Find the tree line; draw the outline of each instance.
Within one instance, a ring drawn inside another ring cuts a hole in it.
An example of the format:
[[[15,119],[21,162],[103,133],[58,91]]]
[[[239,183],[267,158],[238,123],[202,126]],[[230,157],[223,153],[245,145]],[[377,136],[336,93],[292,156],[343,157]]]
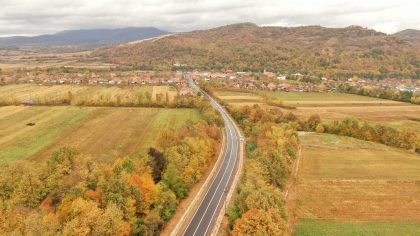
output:
[[[255,106],[251,107],[247,106],[242,108],[234,107],[228,107],[232,116],[238,123],[247,137],[247,146],[246,144],[247,157],[244,175],[239,187],[238,192],[233,205],[228,211],[229,221],[233,235],[288,235],[288,230],[286,222],[287,218],[284,207],[284,196],[283,192],[286,186],[286,182],[290,176],[292,164],[298,153],[298,149],[299,141],[296,128],[289,123],[288,117],[284,115],[278,110],[270,110]]]
[[[351,137],[363,140],[381,143],[390,146],[414,151],[420,154],[420,135],[418,132],[408,129],[409,128],[399,129],[393,128],[388,126],[379,124],[373,125],[368,123],[368,122],[353,118],[347,118],[326,123],[322,121],[318,115],[312,115],[306,120],[300,122],[301,129],[307,131],[313,131],[321,133],[327,133]]]
[[[29,105],[34,106],[38,105],[45,106],[68,105],[81,106],[93,106],[116,107],[144,107],[167,108],[197,108],[201,105],[203,98],[195,95],[187,95],[183,96],[177,95],[172,97],[167,93],[159,93],[155,94],[155,98],[153,98],[151,93],[146,91],[146,92],[139,91],[131,93],[129,91],[124,94],[94,94],[96,93],[81,95],[70,91],[66,91],[54,96],[35,97],[30,99],[23,100],[12,97],[0,97],[0,106],[19,105]]]
[[[345,84],[340,84],[338,87],[338,91],[340,92],[360,95],[378,98],[398,101],[411,103],[416,104],[420,104],[420,94],[410,91],[403,91],[392,89],[386,89],[367,87],[358,88]]]

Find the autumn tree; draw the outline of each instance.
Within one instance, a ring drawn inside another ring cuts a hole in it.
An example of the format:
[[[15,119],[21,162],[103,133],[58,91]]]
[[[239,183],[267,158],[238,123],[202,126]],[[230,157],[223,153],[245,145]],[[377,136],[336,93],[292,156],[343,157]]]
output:
[[[237,221],[231,234],[235,236],[258,235],[276,235],[280,236],[284,235],[288,235],[287,226],[285,220],[281,216],[278,211],[278,210],[273,208],[267,211],[263,210],[256,209],[252,209],[245,213],[242,218]]]

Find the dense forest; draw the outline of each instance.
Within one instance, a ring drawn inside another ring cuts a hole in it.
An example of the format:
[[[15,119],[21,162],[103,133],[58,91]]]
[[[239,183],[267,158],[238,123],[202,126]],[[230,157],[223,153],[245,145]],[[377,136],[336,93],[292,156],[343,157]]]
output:
[[[220,148],[221,128],[222,120],[208,102],[199,107],[204,120],[181,129],[163,131],[155,147],[151,147],[148,152],[128,157],[122,157],[111,163],[98,162],[70,147],[62,147],[54,152],[45,164],[35,164],[30,161],[25,161],[2,168],[0,175],[0,235],[158,235],[163,226],[175,213],[179,200],[187,196],[190,189],[200,178]]]
[[[420,54],[418,34],[409,37],[404,33],[392,35],[388,35],[371,30],[356,26],[352,26],[345,28],[326,28],[318,26],[290,27],[259,27],[250,23],[225,26],[207,30],[176,34],[157,40],[122,46],[101,48],[95,51],[92,55],[106,61],[123,65],[133,66],[139,69],[153,69],[158,70],[181,69],[223,70],[229,68],[238,71],[248,71],[261,72],[265,70],[289,74],[299,72],[305,74],[309,73],[317,75],[341,77],[347,77],[354,74],[371,77],[403,77],[420,78]]]

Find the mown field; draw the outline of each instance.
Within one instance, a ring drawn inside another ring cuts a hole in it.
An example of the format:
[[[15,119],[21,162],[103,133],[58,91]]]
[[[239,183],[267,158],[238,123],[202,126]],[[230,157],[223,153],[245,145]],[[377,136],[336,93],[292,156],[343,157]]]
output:
[[[256,103],[263,103],[262,96],[266,96],[276,102],[281,102],[286,105],[298,107],[309,107],[350,106],[375,106],[379,105],[388,106],[395,106],[404,105],[404,103],[393,101],[363,96],[341,93],[328,93],[306,92],[290,92],[268,91],[254,91],[253,93],[229,91],[225,90],[219,90],[216,94],[219,98],[235,105],[243,105],[242,103],[248,104],[253,102]]]
[[[176,88],[168,86],[126,86],[122,87],[114,86],[92,86],[70,85],[51,85],[19,84],[12,84],[0,87],[0,105],[17,105],[22,103],[33,104],[46,104],[50,105],[68,103],[75,105],[115,105],[130,106],[139,103],[157,102],[168,103],[172,102],[177,94]]]
[[[0,165],[26,159],[37,161],[48,157],[51,152],[62,146],[74,146],[83,153],[94,157],[102,161],[112,161],[116,158],[142,151],[154,145],[159,134],[166,129],[176,129],[187,124],[187,120],[196,121],[201,118],[197,109],[169,109],[147,108],[122,108],[100,107],[52,106],[5,106],[0,108]]]
[[[265,91],[260,93],[273,97],[276,101],[281,101],[286,105],[296,106],[296,109],[291,109],[277,108],[286,113],[291,112],[300,117],[306,118],[313,114],[318,114],[323,120],[335,120],[350,117],[363,119],[373,123],[382,124],[397,128],[408,128],[420,130],[420,106],[411,104],[356,95],[337,93],[317,93],[295,92],[277,92]],[[267,106],[259,95],[251,93],[242,92],[226,91],[217,91],[216,95],[222,100],[232,105],[239,106],[259,104],[263,106]]]
[[[294,235],[417,235],[420,231],[420,202],[418,198],[420,194],[420,155],[403,150],[365,141],[325,134],[307,133],[301,136],[302,149],[300,166],[297,183],[297,190],[295,202],[296,206],[293,212],[293,217],[299,220]]]
[[[378,221],[372,222],[358,221],[342,222],[344,221],[314,220],[304,220],[299,223],[294,235],[305,236],[324,236],[328,235],[351,236],[395,236],[420,235],[420,228],[418,222],[402,221],[404,222],[388,221]]]

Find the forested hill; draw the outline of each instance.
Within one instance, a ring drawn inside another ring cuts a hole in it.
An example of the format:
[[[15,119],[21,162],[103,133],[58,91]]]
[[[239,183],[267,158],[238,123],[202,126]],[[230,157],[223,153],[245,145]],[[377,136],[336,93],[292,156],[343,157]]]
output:
[[[328,28],[317,26],[289,27],[260,27],[251,23],[241,23],[207,30],[176,34],[156,40],[132,44],[109,47],[98,49],[94,54],[109,62],[136,66],[147,69],[170,69],[175,64],[186,65],[190,68],[199,69],[211,69],[222,70],[228,68],[240,71],[263,71],[264,69],[272,71],[290,73],[296,72],[328,75],[346,73],[364,73],[368,76],[376,75],[400,77],[408,76],[413,77],[419,76],[420,59],[420,49],[418,41],[412,39],[417,35],[410,32],[409,36],[403,32],[393,35],[388,35],[358,26],[352,26],[344,28]]]
[[[398,32],[395,34],[393,35],[407,41],[408,42],[415,44],[415,43],[420,44],[420,30],[408,29]]]

